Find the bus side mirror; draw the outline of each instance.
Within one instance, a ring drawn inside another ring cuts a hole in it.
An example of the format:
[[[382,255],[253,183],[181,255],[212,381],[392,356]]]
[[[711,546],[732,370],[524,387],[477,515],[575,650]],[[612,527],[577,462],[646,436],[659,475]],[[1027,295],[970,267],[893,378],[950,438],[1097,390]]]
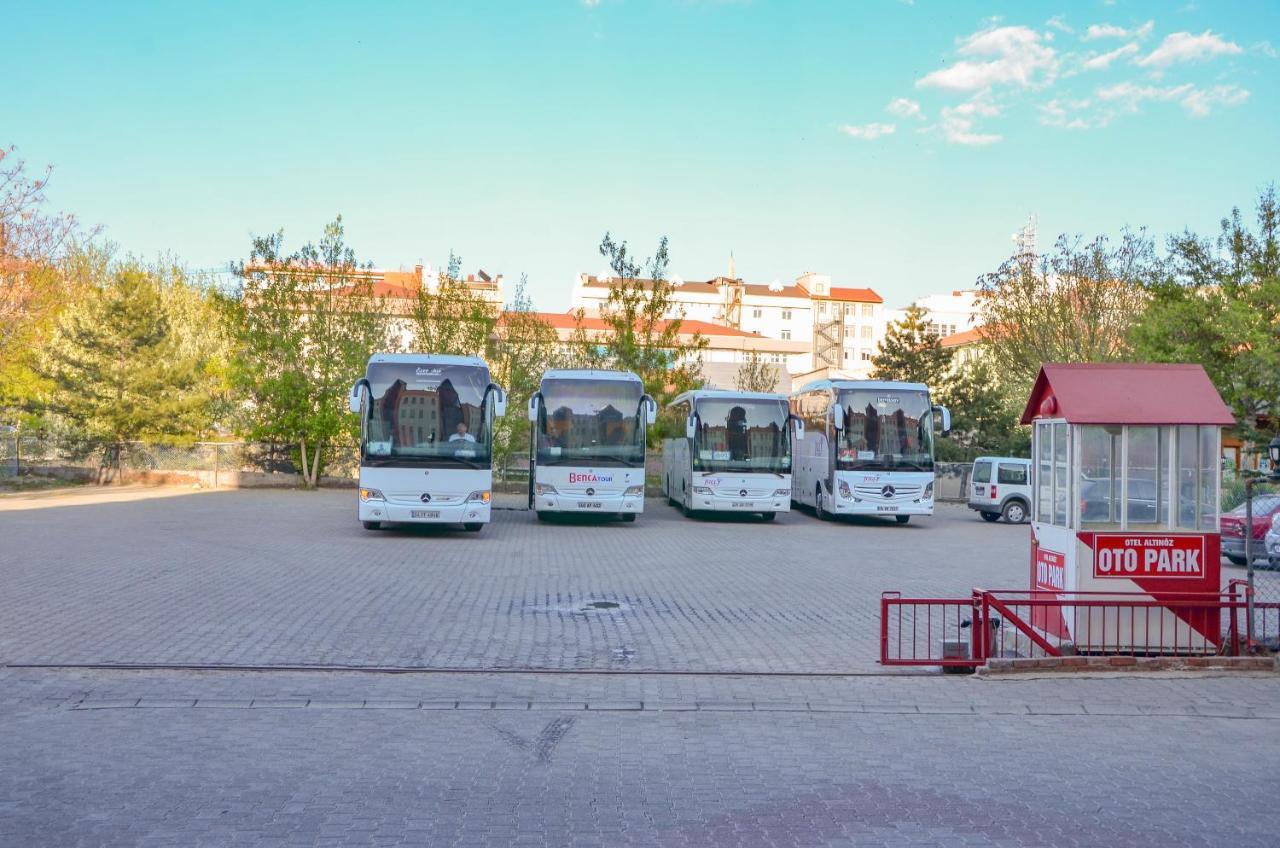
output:
[[[528,419],[531,423],[536,423],[538,419],[540,402],[540,395],[536,393],[529,398],[527,411]]]
[[[494,385],[494,411],[495,417],[501,417],[505,416],[507,408],[507,397],[506,393],[502,388]]]
[[[792,420],[794,424],[795,435],[797,439],[804,439],[805,431],[803,419],[792,415]]]
[[[364,378],[362,378],[353,385],[349,398],[349,411],[353,414],[359,414],[361,411],[365,395],[368,391],[368,381]]]
[[[843,408],[836,408],[832,410],[831,419],[833,429],[838,432],[843,429],[844,419]]]
[[[656,422],[657,412],[657,407],[656,403],[652,397],[645,395],[643,401],[646,412],[646,418],[647,424],[652,425]]]
[[[936,406],[933,408],[939,413],[941,420],[941,432],[944,437],[949,436],[951,431],[951,419],[948,407]]]
[[[685,432],[686,438],[692,439],[696,437],[696,433],[697,429],[695,415],[690,415],[686,420],[686,425]]]

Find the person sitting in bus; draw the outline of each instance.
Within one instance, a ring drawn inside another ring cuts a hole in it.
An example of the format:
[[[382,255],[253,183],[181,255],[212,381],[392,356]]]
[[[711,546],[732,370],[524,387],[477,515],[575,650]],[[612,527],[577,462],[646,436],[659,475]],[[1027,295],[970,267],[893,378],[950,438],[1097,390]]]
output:
[[[742,461],[747,459],[749,439],[748,440],[746,412],[742,406],[733,406],[730,411],[726,423],[726,439],[731,461]]]
[[[464,441],[473,443],[476,442],[475,437],[468,432],[467,424],[462,421],[458,421],[456,427],[455,432],[449,436],[448,442]]]

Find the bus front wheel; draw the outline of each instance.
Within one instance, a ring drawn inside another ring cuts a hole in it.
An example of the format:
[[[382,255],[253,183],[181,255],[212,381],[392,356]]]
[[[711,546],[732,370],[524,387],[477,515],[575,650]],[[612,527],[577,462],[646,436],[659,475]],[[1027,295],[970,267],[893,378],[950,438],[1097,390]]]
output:
[[[893,517],[899,525],[905,525],[909,523],[911,516],[909,515],[897,515]]]
[[[636,522],[636,513],[621,513],[619,517],[622,521],[627,522]]]
[[[468,532],[478,532],[482,530],[485,524],[481,522],[468,522],[463,524],[464,530]]]
[[[819,521],[829,521],[830,515],[825,509],[823,505],[823,496],[821,484],[815,488],[815,505],[814,510],[815,516]]]
[[[774,520],[776,516],[776,512],[768,511],[770,512],[762,512],[761,515],[762,519],[767,522]]]
[[[374,531],[381,529],[382,525],[380,521],[363,521],[362,524],[364,529]]]

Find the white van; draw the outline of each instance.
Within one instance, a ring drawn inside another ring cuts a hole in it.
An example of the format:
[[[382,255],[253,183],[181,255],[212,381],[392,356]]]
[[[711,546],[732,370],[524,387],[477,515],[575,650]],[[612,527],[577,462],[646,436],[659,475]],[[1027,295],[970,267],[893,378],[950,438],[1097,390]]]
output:
[[[1003,517],[1007,522],[1018,524],[1026,522],[1030,516],[1031,494],[1030,477],[1031,461],[1025,458],[1005,457],[979,457],[974,461],[968,495],[968,506],[979,513],[985,521],[994,522]]]

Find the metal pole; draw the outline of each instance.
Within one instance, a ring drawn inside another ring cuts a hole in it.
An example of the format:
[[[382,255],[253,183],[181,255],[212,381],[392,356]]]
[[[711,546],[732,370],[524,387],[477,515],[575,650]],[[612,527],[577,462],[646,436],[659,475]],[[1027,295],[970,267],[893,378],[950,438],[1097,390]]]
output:
[[[1253,533],[1253,490],[1254,482],[1253,478],[1245,478],[1246,511],[1245,534],[1244,540],[1247,575],[1247,625],[1248,631],[1247,642],[1251,653],[1254,645],[1254,569],[1252,537]]]
[[[221,447],[220,444],[215,443],[213,446],[214,454],[214,488],[217,489],[219,485],[219,467],[220,451]]]

